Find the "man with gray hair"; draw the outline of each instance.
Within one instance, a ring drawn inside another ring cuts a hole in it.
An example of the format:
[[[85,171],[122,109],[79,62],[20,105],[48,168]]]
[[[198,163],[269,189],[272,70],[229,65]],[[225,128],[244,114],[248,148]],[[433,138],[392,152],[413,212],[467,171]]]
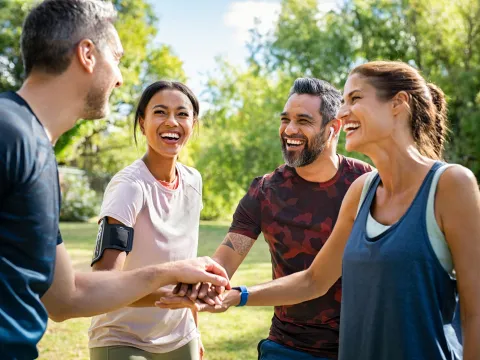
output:
[[[230,230],[212,258],[225,267],[229,276],[233,276],[261,232],[270,248],[273,279],[279,278],[307,269],[330,235],[337,219],[342,201],[349,187],[357,177],[372,169],[367,163],[337,154],[337,144],[342,122],[335,117],[343,99],[340,92],[327,82],[313,78],[299,78],[294,83],[280,117],[279,135],[285,163],[271,173],[254,179],[247,193],[240,202],[234,214]],[[259,359],[265,360],[337,358],[339,332],[341,285],[339,280],[324,296],[298,305],[275,307],[269,337],[258,344]],[[226,295],[221,305],[213,306],[217,292],[204,283],[201,288],[197,285],[187,291],[187,287],[182,285],[179,295],[186,293],[192,300],[198,297],[210,304],[200,309],[213,312],[224,311],[231,305],[244,306],[248,298],[248,290],[244,287],[235,288]],[[163,299],[164,304],[159,307],[176,307],[186,303],[185,299]]]
[[[73,317],[90,316],[124,307],[148,295],[162,286],[179,282],[194,283],[201,281],[213,281],[219,286],[228,285],[225,270],[208,257],[151,266],[131,271],[82,273],[74,273],[59,230],[60,194],[56,161],[52,147],[60,135],[72,127],[79,118],[94,119],[105,117],[109,110],[108,100],[113,89],[122,84],[119,62],[123,52],[121,42],[113,24],[116,14],[111,3],[98,0],[46,0],[33,8],[24,22],[21,43],[26,79],[18,92],[0,93],[0,359],[32,359],[38,356],[36,345],[45,331],[48,317],[60,321]],[[99,236],[104,242],[128,248],[134,233],[132,228],[105,225]]]

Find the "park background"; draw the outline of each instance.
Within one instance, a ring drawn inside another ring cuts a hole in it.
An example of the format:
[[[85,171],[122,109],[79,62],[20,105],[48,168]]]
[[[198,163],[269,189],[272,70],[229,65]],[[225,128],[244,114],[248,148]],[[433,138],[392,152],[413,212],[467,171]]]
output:
[[[146,143],[141,138],[137,146],[133,139],[133,112],[142,90],[150,83],[159,79],[180,80],[191,86],[201,101],[201,126],[180,156],[180,161],[199,170],[203,178],[204,207],[199,242],[199,255],[211,255],[226,234],[232,213],[254,177],[270,172],[282,162],[278,132],[279,118],[294,78],[311,76],[327,80],[341,89],[350,69],[356,65],[371,60],[402,60],[418,68],[428,80],[440,86],[448,96],[450,129],[445,159],[467,166],[480,177],[480,57],[480,0],[249,0],[113,0],[120,16],[116,25],[126,52],[121,64],[125,84],[114,92],[111,99],[112,114],[106,119],[98,121],[83,120],[59,139],[54,149],[61,168],[63,202],[61,226],[66,245],[77,269],[87,271],[96,233],[95,217],[106,185],[113,174],[143,155]],[[232,309],[221,315],[201,314],[200,325],[208,359],[255,359],[257,341],[268,335],[271,308]],[[22,21],[35,0],[0,0],[0,91],[18,89],[23,79],[19,43]],[[50,323],[47,333],[40,344],[40,359],[86,359],[89,355],[86,347],[89,319],[77,319],[58,324]],[[233,280],[247,285],[266,280],[271,276],[270,259],[265,243],[261,237]],[[339,152],[362,158],[359,154],[345,153],[343,133],[339,145]]]

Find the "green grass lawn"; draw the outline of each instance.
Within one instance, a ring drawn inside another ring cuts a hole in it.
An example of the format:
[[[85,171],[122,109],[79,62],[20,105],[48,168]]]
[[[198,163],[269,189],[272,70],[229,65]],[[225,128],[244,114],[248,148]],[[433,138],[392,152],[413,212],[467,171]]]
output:
[[[273,311],[270,307],[234,308],[223,314],[216,314],[200,313],[200,329],[208,360],[251,359],[257,359],[256,346],[259,340],[267,336]],[[88,359],[88,344],[87,330],[90,323],[89,319],[84,318],[58,323],[50,322],[45,335],[39,345],[40,359],[47,360],[54,360],[58,359],[67,360]],[[97,232],[97,225],[88,223],[61,223],[61,229],[65,243],[75,268],[79,271],[90,271],[89,265]],[[233,278],[232,283],[238,285],[242,284],[252,285],[271,279],[271,264],[267,246],[262,237],[260,237]],[[228,229],[228,225],[223,223],[205,222],[200,225],[199,256],[207,255],[211,256],[223,239]]]

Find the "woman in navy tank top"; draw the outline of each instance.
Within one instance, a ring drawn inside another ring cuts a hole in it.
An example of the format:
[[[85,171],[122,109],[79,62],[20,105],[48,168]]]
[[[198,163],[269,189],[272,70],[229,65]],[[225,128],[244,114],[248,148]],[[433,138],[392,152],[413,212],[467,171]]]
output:
[[[344,103],[339,113],[346,133],[346,150],[362,152],[370,157],[378,171],[364,188],[368,173],[358,178],[346,193],[334,231],[309,269],[265,284],[249,287],[248,306],[295,304],[324,295],[332,284],[342,275],[343,289],[340,332],[340,360],[411,360],[462,359],[462,348],[452,327],[458,297],[460,302],[463,337],[463,359],[480,359],[480,194],[475,176],[471,171],[459,165],[451,165],[440,175],[433,199],[432,220],[444,241],[447,255],[451,256],[454,272],[446,271],[432,243],[427,219],[428,197],[435,173],[446,164],[441,162],[446,132],[446,105],[443,92],[435,85],[427,83],[417,70],[404,63],[378,61],[358,66],[350,74],[344,89]],[[203,304],[206,311],[221,311],[238,302],[238,295],[234,292],[225,296],[223,307],[209,308]],[[368,233],[368,222],[376,223],[383,230],[370,237]]]

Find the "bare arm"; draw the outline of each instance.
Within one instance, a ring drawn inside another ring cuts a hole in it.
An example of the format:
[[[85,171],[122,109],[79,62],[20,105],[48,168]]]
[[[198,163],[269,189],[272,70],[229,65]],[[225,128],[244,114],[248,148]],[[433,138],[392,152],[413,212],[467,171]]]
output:
[[[114,249],[105,249],[101,258],[93,264],[92,269],[94,271],[122,271],[127,256],[126,252]],[[154,307],[159,298],[164,297],[172,296],[172,291],[168,288],[160,288],[154,292],[128,305],[131,307]],[[107,216],[107,222],[110,224],[118,224],[125,225],[116,219]]]
[[[471,171],[460,166],[454,166],[446,170],[440,178],[436,196],[435,211],[437,215],[437,219],[449,245],[455,267],[461,306],[461,317],[463,330],[464,360],[480,359],[480,288],[479,284],[480,276],[480,194],[475,177]],[[440,222],[438,220],[440,214]]]
[[[219,286],[228,286],[227,274],[223,268],[207,257],[149,266],[129,271],[98,271],[90,273],[75,273],[72,268],[70,258],[63,244],[59,244],[56,251],[56,263],[53,283],[45,295],[41,299],[52,319],[56,321],[62,321],[69,318],[91,316],[114,310],[128,305],[155,291],[163,286],[180,282],[188,283],[211,282]]]
[[[240,234],[229,232],[215,252],[212,258],[225,268],[230,278],[232,277],[245,258],[256,240]]]
[[[331,235],[308,269],[259,285],[248,287],[249,295],[247,306],[268,306],[291,305],[310,300],[324,295],[341,275],[342,256],[356,216],[357,209],[365,179],[368,173],[360,177],[352,184],[343,201],[337,222]],[[237,291],[229,291],[222,304],[214,307],[196,302],[198,307],[201,311],[224,311],[233,305],[238,305],[241,294]],[[162,299],[162,304],[158,307],[173,307],[181,300],[171,299]]]

